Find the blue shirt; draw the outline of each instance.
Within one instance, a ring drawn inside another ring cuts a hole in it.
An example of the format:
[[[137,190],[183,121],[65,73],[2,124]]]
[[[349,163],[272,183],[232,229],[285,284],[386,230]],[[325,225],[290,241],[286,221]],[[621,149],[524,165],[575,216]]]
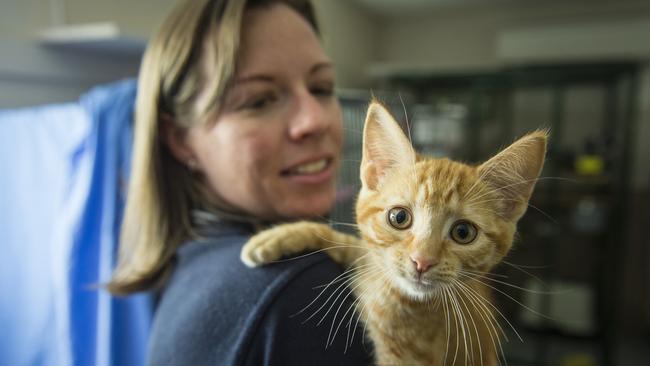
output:
[[[363,325],[358,323],[352,344],[348,342],[348,324],[352,336],[357,317],[351,309],[353,297],[345,286],[338,287],[341,281],[327,287],[322,295],[318,296],[325,286],[342,273],[342,269],[325,254],[319,253],[254,269],[247,268],[239,260],[240,249],[249,237],[249,230],[236,225],[225,225],[212,231],[206,238],[184,244],[178,251],[175,269],[162,295],[154,320],[150,342],[148,364],[155,365],[365,365],[372,363],[370,341],[363,342]],[[329,346],[328,340],[338,327],[338,332]]]

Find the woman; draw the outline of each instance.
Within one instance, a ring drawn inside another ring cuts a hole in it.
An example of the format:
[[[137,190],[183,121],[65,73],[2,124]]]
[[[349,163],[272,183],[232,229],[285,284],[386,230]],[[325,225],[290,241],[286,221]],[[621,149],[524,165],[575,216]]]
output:
[[[246,269],[239,261],[239,250],[253,231],[271,223],[302,218],[318,218],[328,213],[335,199],[335,171],[339,164],[342,131],[340,107],[333,93],[334,81],[332,65],[319,43],[311,5],[304,1],[189,0],[175,9],[152,40],[144,57],[138,87],[133,168],[121,237],[120,260],[109,288],[114,294],[127,294],[142,290],[163,289],[153,325],[149,359],[149,364],[285,364],[368,364],[368,352],[359,339],[350,346],[341,334],[330,344],[330,329],[335,320],[330,314],[321,326],[304,321],[317,309],[313,307],[298,315],[320,293],[318,288],[336,278],[342,271],[322,254],[254,270]]]

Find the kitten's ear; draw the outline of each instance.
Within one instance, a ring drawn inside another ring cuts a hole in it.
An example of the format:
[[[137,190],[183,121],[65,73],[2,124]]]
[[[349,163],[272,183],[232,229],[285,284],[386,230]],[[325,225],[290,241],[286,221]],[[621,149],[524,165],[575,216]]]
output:
[[[478,167],[479,177],[493,189],[497,190],[503,197],[503,216],[516,222],[525,212],[528,205],[528,201],[541,171],[545,157],[548,134],[548,130],[537,130],[521,138],[482,165]]]
[[[372,101],[368,109],[364,127],[362,159],[360,170],[363,187],[373,190],[375,190],[383,177],[392,169],[398,166],[413,165],[416,160],[416,156],[412,146],[394,117],[390,113],[380,102]]]

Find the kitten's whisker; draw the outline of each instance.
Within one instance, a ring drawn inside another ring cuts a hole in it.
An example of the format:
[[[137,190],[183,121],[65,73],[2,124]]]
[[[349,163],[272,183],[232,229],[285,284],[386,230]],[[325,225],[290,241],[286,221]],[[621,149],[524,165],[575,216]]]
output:
[[[315,236],[327,243],[330,243],[340,245],[338,246],[343,245],[349,248],[361,249],[362,250],[368,252],[372,251],[376,249],[366,245],[356,244],[356,245],[348,243],[349,242],[340,242],[332,240],[328,238],[322,237],[318,235]],[[360,243],[362,239],[348,235],[347,236],[355,239],[356,243]]]
[[[464,288],[470,296],[472,296],[477,302],[484,309],[486,314],[491,318],[500,331],[505,340],[509,343],[509,338],[499,323],[494,314],[490,309],[491,307],[499,315],[510,325],[514,332],[518,334],[516,330],[508,320],[492,303],[492,302],[485,298],[468,284],[463,283],[462,281],[456,280],[457,285]]]
[[[563,177],[555,176],[549,176],[547,177],[538,177],[537,181],[554,180],[564,181],[566,182],[578,184],[580,183],[580,180]]]
[[[507,340],[507,337],[501,326],[498,322],[494,315],[490,310],[484,303],[488,300],[481,298],[477,297],[475,294],[471,293],[461,281],[455,280],[454,282],[457,284],[458,288],[465,292],[474,305],[480,312],[480,313],[486,317],[485,319],[495,333],[495,336],[499,336],[498,328]]]
[[[345,318],[349,312],[352,307],[350,306],[347,311],[343,314],[342,318],[332,336],[332,332],[334,329],[339,312],[342,307],[349,296],[353,294],[354,289],[355,289],[360,285],[358,284],[351,290],[349,290],[348,294],[342,299],[340,304],[335,313],[330,328],[328,335],[328,345],[332,345],[338,331]]]
[[[525,266],[517,265],[513,263],[503,260],[502,259],[502,263],[512,267],[517,270],[527,275],[532,278],[543,286],[548,287],[548,284],[543,279],[536,275],[530,272],[525,270],[524,268],[535,269],[543,269],[551,267],[549,266]]]
[[[529,269],[546,269],[552,267],[549,265],[526,265],[514,264],[514,263],[503,260],[502,262],[512,266],[518,269],[524,268]]]
[[[461,334],[463,337],[463,341],[465,336],[464,332],[465,330],[465,326],[463,323],[463,315],[460,311],[458,304],[458,299],[456,299],[456,295],[450,288],[449,293],[451,296],[451,306],[454,311],[454,315],[456,319],[456,351],[454,354],[454,359],[452,365],[456,365],[456,360],[460,353],[460,349]],[[467,348],[467,344],[465,344],[465,348]]]
[[[476,324],[471,312],[464,299],[461,293],[459,292],[457,287],[452,287],[452,291],[453,291],[458,295],[458,299],[460,299],[460,304],[462,304],[468,315],[474,329],[476,336],[477,343],[479,348],[479,354],[482,366],[482,351],[480,343],[480,338]],[[471,330],[472,329],[468,329],[470,349],[471,363],[474,364],[474,357],[473,342],[472,337]],[[467,327],[469,328],[469,323]]]
[[[499,336],[499,332],[500,330],[503,334],[503,330],[492,313],[487,308],[482,302],[481,300],[476,298],[471,294],[467,291],[468,297],[473,304],[475,308],[479,309],[482,318],[487,327],[488,333],[492,342],[492,346],[494,347],[494,351],[497,355],[497,359],[499,354],[505,359],[505,354],[501,345],[501,340]],[[507,336],[505,341],[508,341]]]
[[[502,348],[497,327],[501,328],[491,312],[487,308],[484,304],[482,304],[480,299],[476,299],[466,288],[461,285],[462,284],[459,280],[455,279],[454,282],[457,286],[458,290],[464,292],[467,296],[468,300],[477,311],[477,313],[481,318],[486,327],[492,343],[496,354],[498,354],[500,350],[503,355],[503,348]],[[498,343],[498,349],[497,346],[497,341]]]
[[[477,271],[465,269],[464,270],[460,270],[458,271],[462,273],[473,274],[477,274],[481,275],[497,277],[502,278],[506,278],[504,279],[510,278],[506,275],[489,272],[481,271]]]
[[[412,174],[411,182],[417,182],[417,170],[416,172],[417,155],[413,146],[412,136],[411,135],[410,124],[405,104],[400,93],[399,97],[403,108],[405,118],[407,134],[408,139],[410,143],[410,147],[412,155],[412,160],[410,169]]]
[[[361,299],[358,295],[352,304],[352,307],[354,307],[354,309],[346,326],[347,330],[346,335],[346,340],[344,353],[348,350],[346,349],[352,345],[352,341],[350,338],[350,334],[352,330],[352,323],[355,317],[356,316],[354,316],[357,311],[358,304],[359,304]]]
[[[328,342],[330,345],[333,344],[333,340],[336,335],[337,334],[340,327],[349,311],[350,311],[351,307],[348,310],[343,316],[339,324],[334,332],[334,334],[331,338],[331,344],[330,341],[330,336],[335,325],[338,314],[346,299],[351,295],[352,295],[357,288],[362,285],[362,281],[357,281],[353,288],[350,291],[341,302],[335,313],[333,321],[328,336]],[[374,273],[376,272],[372,272],[370,273]]]
[[[340,284],[332,293],[320,307],[308,318],[302,323],[308,322],[311,318],[320,312],[330,301],[336,294],[336,297],[332,301],[325,313],[317,323],[316,326],[320,326],[327,317],[333,307],[336,305],[337,301],[340,297],[345,291],[348,287],[348,284],[352,281],[349,279]],[[329,339],[326,343],[326,348],[329,343]]]
[[[552,222],[557,225],[560,223],[551,216],[539,208],[528,202],[527,205],[527,206],[532,208],[537,211]]]
[[[515,333],[521,342],[523,342],[523,339],[512,324],[499,309],[494,306],[491,302],[487,300],[480,294],[469,285],[465,285],[468,290],[472,292],[478,297],[482,299],[493,309],[504,319]],[[475,279],[470,280],[475,281],[480,284],[491,288],[501,293],[523,306],[525,306],[505,293],[489,285]],[[505,332],[503,337],[506,337]]]
[[[348,281],[345,281],[337,287],[337,288],[334,292],[330,297],[331,298],[334,294],[338,292],[338,294],[335,299],[334,299],[326,312],[321,319],[317,324],[318,327],[323,322],[345,290],[347,286],[344,287],[344,285],[347,285]],[[377,273],[381,273],[381,269],[376,268],[372,268],[367,270],[368,271],[363,274],[364,277],[370,273],[374,274]],[[321,306],[317,312],[322,308]],[[326,303],[328,302],[327,300]]]
[[[517,331],[503,315],[492,305],[490,301],[484,298],[468,285],[458,280],[453,281],[461,288],[464,288],[466,292],[476,305],[478,305],[489,321],[489,333],[492,339],[493,345],[497,354],[497,358],[499,358],[499,353],[507,366],[507,362],[499,334],[499,330],[507,342],[509,342],[508,337],[494,315],[485,304],[486,303],[496,310],[506,322],[510,325],[514,332],[518,335]],[[492,337],[492,331],[494,331],[494,337]],[[494,344],[496,337],[496,345]]]
[[[355,272],[354,268],[348,268],[343,272],[336,277],[335,278],[335,279],[326,284],[323,290],[321,290],[314,300],[311,301],[308,305],[303,308],[298,312],[290,316],[293,317],[299,315],[312,306],[323,294],[327,289],[335,283],[339,281],[340,278],[344,278],[350,276],[354,276]]]
[[[297,313],[291,316],[296,316],[302,313],[313,305],[325,292],[333,283],[337,282],[338,279],[343,276],[347,277],[352,278],[357,275],[354,268],[349,268],[327,284],[323,290],[319,293],[315,299],[310,302],[310,303]],[[346,280],[335,289],[331,295],[327,298],[325,302],[321,307],[317,309],[315,313],[302,323],[303,324],[310,320],[314,316],[324,307],[339,287],[341,287],[348,280]]]
[[[330,216],[328,215],[318,215],[317,217],[321,219],[323,221],[328,223],[329,224],[336,224],[338,223],[343,224],[348,224],[352,225],[357,226],[356,222],[352,222],[335,220]]]
[[[373,253],[371,251],[367,251],[367,252],[361,255],[351,262],[350,263],[347,267],[352,268],[360,268],[371,265],[373,264],[369,262],[359,264],[365,259]]]
[[[374,290],[375,289],[371,287],[367,287],[363,292],[357,296],[357,300],[354,302],[354,306],[355,310],[354,311],[350,317],[350,321],[348,323],[348,337],[352,321],[354,318],[354,314],[357,310],[356,309],[362,298],[365,298],[370,290]],[[351,346],[359,320],[362,314],[360,313],[359,313],[352,333],[352,337],[350,340],[350,346]],[[362,309],[361,313],[364,310]],[[346,343],[347,345],[347,341],[346,339]]]
[[[450,300],[450,305],[453,312],[454,317],[456,341],[455,346],[456,344],[452,365],[455,365],[456,363],[457,358],[459,349],[460,339],[459,320],[459,316],[457,312],[457,310],[455,306],[455,298],[451,290],[449,290]]]
[[[310,251],[307,253],[287,258],[284,258],[268,262],[268,264],[273,263],[283,263],[304,258],[313,255],[331,250],[336,249],[357,248],[355,249],[373,250],[365,247],[349,245],[338,245],[336,246],[330,246],[326,248],[323,248],[312,251]]]
[[[361,309],[358,313],[357,319],[353,328],[350,344],[352,344],[353,341],[360,321],[364,314],[364,312],[366,308],[367,303],[359,301],[361,302],[358,303],[362,304]],[[362,335],[362,344],[365,344],[365,332],[367,325],[367,321],[363,320],[364,331]],[[361,299],[361,295],[359,298]]]
[[[384,276],[384,280],[381,284],[376,290],[375,292],[375,296],[367,301],[364,305],[362,309],[362,314],[361,312],[360,316],[357,321],[358,322],[361,316],[366,309],[367,306],[372,302],[376,301],[376,300],[382,292],[382,291],[388,283],[390,279],[386,276]],[[365,342],[368,323],[369,322],[364,322],[364,330],[362,336],[362,338]],[[368,318],[368,311],[366,311],[366,315]],[[354,330],[353,332],[353,337],[354,335]]]
[[[435,293],[432,300],[432,311],[434,311],[438,310],[438,309],[441,304],[441,298],[439,295],[439,293]]]
[[[446,285],[442,288],[443,290],[443,296],[444,300],[443,304],[445,316],[446,334],[446,340],[445,353],[443,361],[443,365],[446,365],[448,354],[450,339],[450,317],[448,303],[448,285]]]
[[[411,133],[410,127],[409,120],[405,104],[402,98],[401,93],[398,93],[399,98],[402,105],[403,110],[405,118],[406,127],[409,140],[409,141],[411,144],[413,143]]]
[[[492,334],[489,327],[483,315],[471,298],[462,287],[455,287],[456,291],[460,292],[460,297],[463,302],[464,307],[470,315],[470,319],[471,319],[474,326],[474,330],[476,333],[476,342],[478,345],[479,356],[481,361],[481,365],[483,365],[483,349],[481,343],[481,337],[478,328],[479,328],[476,324],[477,321],[482,321],[488,331],[488,333],[492,338]],[[472,311],[468,308],[470,304],[476,312],[477,317],[476,321],[472,315]],[[463,298],[464,294],[467,304]]]
[[[408,139],[410,143],[410,147],[412,154],[413,159],[411,164],[413,176],[414,179],[413,182],[417,182],[417,175],[415,167],[417,162],[417,156],[414,149],[413,144],[408,116],[404,102],[400,93],[399,97],[404,111],[406,125],[406,129],[408,134]]]
[[[443,288],[447,300],[446,305],[446,306],[448,310],[447,316],[448,314],[448,322],[449,326],[447,332],[447,347],[448,349],[451,342],[451,329],[452,321],[455,317],[455,314],[453,313],[454,309],[451,305],[451,301],[452,301],[448,286],[447,286]],[[447,353],[447,351],[445,357],[445,363],[444,363],[446,366]],[[455,325],[455,321],[454,321],[454,325]]]
[[[502,294],[534,314],[542,317],[549,320],[556,320],[551,317],[541,313],[527,306],[514,298],[503,291],[489,284],[483,282],[476,278],[470,278],[470,280],[479,282],[480,283]]]
[[[318,235],[313,235],[316,237],[327,243],[330,243],[338,245],[343,245],[349,247],[355,247],[367,250],[371,250],[371,248],[367,246],[361,244],[360,241],[361,239],[355,237],[356,241],[355,240],[356,244],[348,242],[340,241],[336,241],[329,238]],[[351,237],[353,236],[349,235],[347,236]]]
[[[341,222],[330,221],[327,223],[331,226],[343,226],[357,228],[360,225],[356,224]]]
[[[350,268],[352,271],[353,275],[349,277],[354,277],[360,270],[365,269],[372,266],[372,264],[370,263],[365,263],[367,264],[360,265],[353,268],[352,269],[352,265]],[[338,278],[331,281],[326,284],[324,284],[314,287],[314,289],[322,288],[327,286],[341,281],[345,279],[346,278],[340,278],[336,277]]]
[[[459,272],[460,275],[469,278],[481,278],[487,280],[507,286],[513,288],[529,293],[536,294],[550,295],[561,294],[566,293],[571,291],[538,291],[529,289],[495,279],[475,274],[467,274]]]

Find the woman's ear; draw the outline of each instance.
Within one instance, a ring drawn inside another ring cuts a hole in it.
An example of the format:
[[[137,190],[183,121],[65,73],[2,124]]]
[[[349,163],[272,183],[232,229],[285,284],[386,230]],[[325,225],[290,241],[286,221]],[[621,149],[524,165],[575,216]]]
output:
[[[172,155],[182,164],[187,166],[191,170],[196,170],[198,166],[198,162],[193,151],[187,141],[188,132],[187,130],[177,126],[172,116],[166,113],[161,113],[160,118],[159,133],[162,141],[168,148]]]

